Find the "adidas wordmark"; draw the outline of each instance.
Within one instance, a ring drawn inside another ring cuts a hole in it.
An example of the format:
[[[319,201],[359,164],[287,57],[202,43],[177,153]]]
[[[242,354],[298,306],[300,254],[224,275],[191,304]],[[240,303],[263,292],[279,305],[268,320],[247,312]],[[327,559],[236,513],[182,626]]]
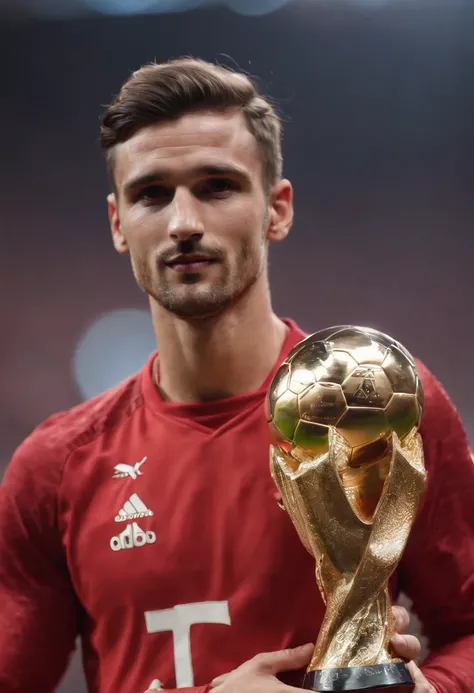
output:
[[[156,542],[156,534],[152,531],[144,531],[139,528],[137,523],[134,522],[132,525],[128,525],[123,532],[118,535],[111,538],[110,542],[110,546],[113,551],[119,551],[125,549],[129,549],[141,547],[147,544],[151,544]]]

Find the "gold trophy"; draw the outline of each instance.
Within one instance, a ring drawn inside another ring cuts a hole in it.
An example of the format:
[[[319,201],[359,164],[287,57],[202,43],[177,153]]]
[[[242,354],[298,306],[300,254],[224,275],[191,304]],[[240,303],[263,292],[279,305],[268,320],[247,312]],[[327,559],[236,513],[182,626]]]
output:
[[[412,357],[403,346],[388,336],[368,328],[342,326],[325,329],[305,339],[293,349],[274,377],[267,400],[269,423],[276,443],[271,446],[271,473],[282,497],[282,501],[304,545],[316,561],[316,581],[326,606],[325,615],[303,685],[304,689],[322,692],[380,690],[402,685],[413,691],[414,684],[404,661],[394,655],[389,644],[394,632],[388,582],[402,555],[425,483],[422,443],[418,431],[423,405],[422,384]]]

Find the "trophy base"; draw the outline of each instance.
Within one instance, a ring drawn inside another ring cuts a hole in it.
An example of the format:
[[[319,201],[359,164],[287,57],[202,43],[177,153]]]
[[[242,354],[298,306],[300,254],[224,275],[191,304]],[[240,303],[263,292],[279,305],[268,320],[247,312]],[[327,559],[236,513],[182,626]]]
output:
[[[323,693],[331,693],[361,691],[387,691],[388,687],[401,686],[407,687],[403,693],[410,693],[414,690],[415,686],[405,663],[399,662],[357,667],[335,668],[311,671],[306,674],[303,684],[303,689]]]

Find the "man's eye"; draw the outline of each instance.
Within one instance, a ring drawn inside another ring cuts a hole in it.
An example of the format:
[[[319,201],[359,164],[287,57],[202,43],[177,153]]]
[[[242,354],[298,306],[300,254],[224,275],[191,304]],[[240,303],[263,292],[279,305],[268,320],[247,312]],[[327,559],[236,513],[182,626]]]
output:
[[[137,200],[152,201],[160,201],[168,198],[172,195],[171,191],[163,186],[155,185],[141,189],[137,195]]]
[[[238,187],[234,181],[229,179],[220,178],[218,179],[211,179],[206,183],[206,187],[207,191],[211,194],[218,195],[228,193],[237,189]]]

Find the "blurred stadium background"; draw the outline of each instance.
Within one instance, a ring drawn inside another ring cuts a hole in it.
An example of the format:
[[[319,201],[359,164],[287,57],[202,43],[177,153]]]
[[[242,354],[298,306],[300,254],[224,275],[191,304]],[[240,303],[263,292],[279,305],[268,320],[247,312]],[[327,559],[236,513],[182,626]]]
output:
[[[105,203],[107,183],[98,145],[98,123],[103,104],[107,103],[131,71],[146,62],[187,54],[220,61],[258,76],[264,91],[277,100],[285,116],[285,174],[295,182],[297,210],[295,228],[286,243],[271,250],[271,274],[275,307],[280,315],[291,315],[308,331],[339,323],[367,324],[392,334],[429,365],[443,382],[463,416],[472,446],[474,442],[473,385],[474,223],[474,2],[468,0],[229,0],[223,3],[193,0],[0,0],[1,131],[0,290],[2,329],[0,372],[0,474],[15,448],[44,417],[103,390],[138,369],[155,347],[144,296],[136,289],[126,260],[115,255],[110,242]],[[77,656],[60,691],[81,693],[84,689]]]

